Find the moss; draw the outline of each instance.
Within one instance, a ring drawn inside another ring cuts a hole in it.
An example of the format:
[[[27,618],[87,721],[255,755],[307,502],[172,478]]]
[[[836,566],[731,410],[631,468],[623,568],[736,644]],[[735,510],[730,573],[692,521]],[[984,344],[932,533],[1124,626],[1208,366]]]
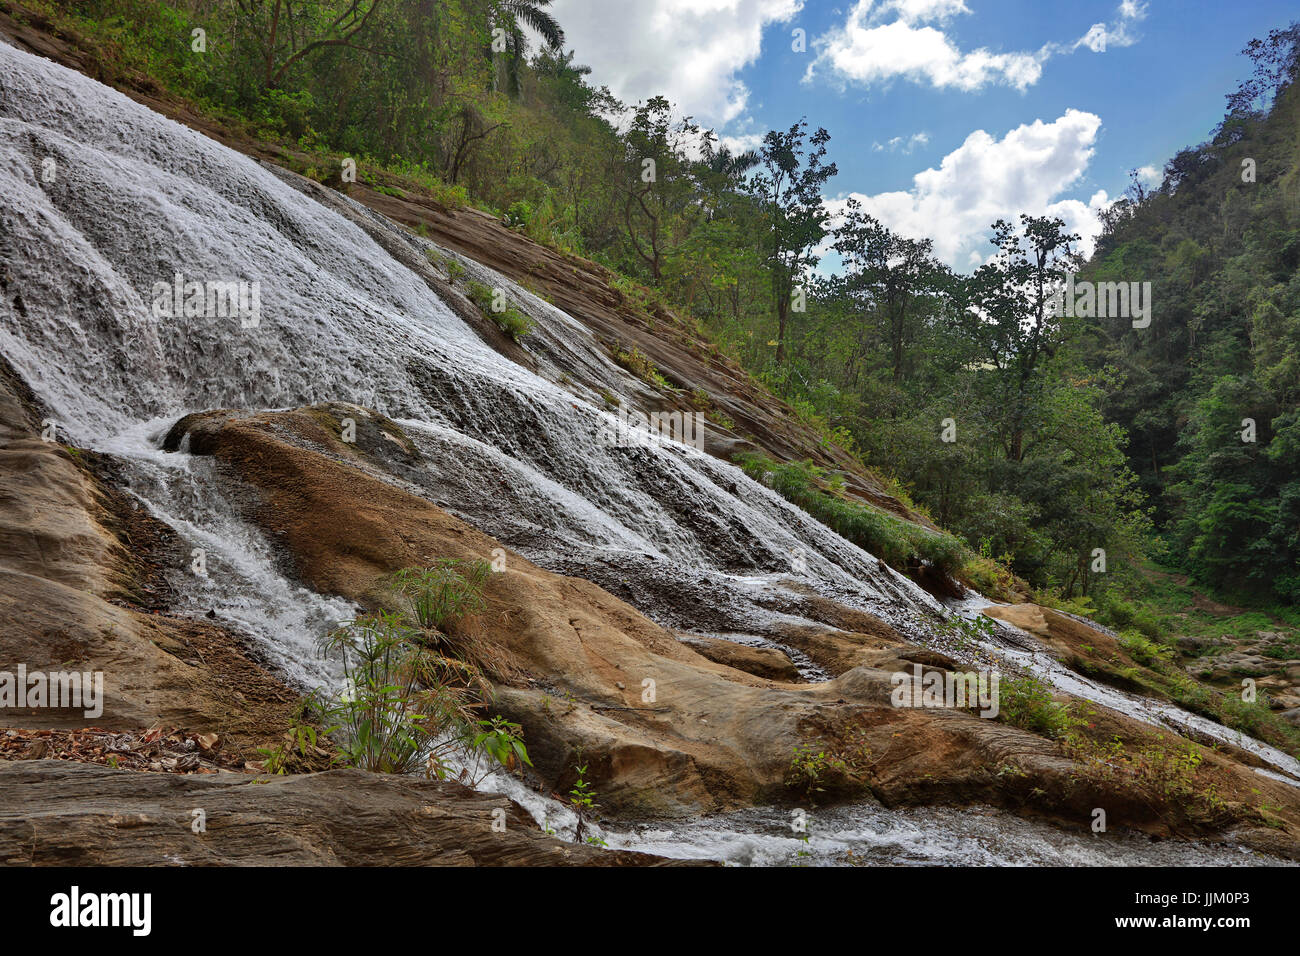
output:
[[[500,301],[497,290],[477,281],[470,281],[467,286],[467,296],[480,310],[485,316],[493,321],[499,329],[517,343],[534,329],[534,321],[513,306],[506,306],[498,311],[495,307]]]
[[[671,385],[647,357],[634,345],[631,350],[616,350],[614,356],[615,362],[642,381],[662,390],[673,390]]]

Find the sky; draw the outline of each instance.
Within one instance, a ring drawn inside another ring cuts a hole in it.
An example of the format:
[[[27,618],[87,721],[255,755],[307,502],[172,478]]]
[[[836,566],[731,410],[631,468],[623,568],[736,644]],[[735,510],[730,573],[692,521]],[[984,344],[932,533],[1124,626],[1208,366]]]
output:
[[[722,0],[554,0],[551,7],[580,63],[593,67],[589,79],[630,104],[660,93],[733,146],[754,147],[768,129],[786,129],[801,118],[830,132],[829,157],[839,168],[824,197],[835,211],[852,195],[887,226],[914,238],[932,238],[937,256],[960,271],[976,267],[990,252],[989,225],[1023,213],[1059,215],[1079,235],[1086,255],[1098,230],[1096,212],[1123,194],[1133,168],[1158,183],[1161,166],[1181,148],[1204,141],[1223,115],[1225,98],[1251,70],[1244,44],[1300,17],[1295,0]]]

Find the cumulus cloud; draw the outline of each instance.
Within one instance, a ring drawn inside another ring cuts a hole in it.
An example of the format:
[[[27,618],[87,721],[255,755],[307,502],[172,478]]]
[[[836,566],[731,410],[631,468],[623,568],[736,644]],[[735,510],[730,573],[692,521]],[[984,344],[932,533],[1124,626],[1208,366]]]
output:
[[[879,9],[883,12],[895,11],[900,18],[909,23],[936,22],[944,22],[956,15],[970,12],[963,0],[884,0]]]
[[[909,155],[914,149],[928,145],[930,137],[928,133],[921,131],[908,137],[898,136],[891,138],[884,143],[873,142],[872,147],[873,152],[901,152]]]
[[[1082,252],[1089,253],[1100,229],[1098,213],[1110,203],[1105,191],[1098,191],[1087,201],[1059,197],[1080,181],[1092,156],[1101,121],[1096,114],[1071,109],[1050,123],[1039,120],[1014,128],[999,140],[982,129],[972,132],[960,146],[945,156],[938,168],[930,168],[914,175],[912,189],[871,195],[852,194],[868,212],[901,234],[916,238],[932,237],[936,255],[955,268],[968,268],[979,263],[990,248],[987,239],[990,224],[998,218],[1012,219],[1021,213],[1060,216],[1071,231],[1081,234]],[[840,213],[850,196],[827,202],[832,213]]]
[[[923,23],[967,11],[964,5],[934,0],[901,0],[876,7],[872,0],[857,0],[845,23],[817,41],[818,55],[806,70],[804,80],[810,80],[823,68],[842,80],[868,85],[901,77],[943,88],[972,91],[991,83],[1003,83],[1022,90],[1038,81],[1042,69],[1038,53],[996,53],[982,48],[963,53],[943,31]],[[881,18],[893,14],[898,18],[884,23]]]
[[[1146,5],[1138,0],[1122,0],[1111,23],[1095,23],[1084,35],[1072,43],[1051,42],[1034,51],[996,52],[983,48],[963,51],[942,28],[953,17],[971,12],[962,0],[856,0],[844,23],[816,41],[818,55],[804,73],[805,82],[824,72],[845,83],[872,85],[902,78],[940,88],[974,91],[991,84],[1007,85],[1022,91],[1039,81],[1045,63],[1053,56],[1086,47],[1094,52],[1131,45],[1139,40],[1134,26],[1146,16]]]
[[[1138,168],[1136,172],[1139,182],[1148,187],[1157,187],[1163,183],[1164,176],[1162,169],[1154,164],[1149,164]]]
[[[662,94],[688,114],[709,125],[721,126],[744,113],[750,93],[736,74],[759,58],[764,29],[775,23],[786,23],[800,11],[804,0],[556,0],[550,9],[566,32],[566,46],[577,50],[577,60],[592,67],[594,82],[609,86],[614,94],[628,103]]]

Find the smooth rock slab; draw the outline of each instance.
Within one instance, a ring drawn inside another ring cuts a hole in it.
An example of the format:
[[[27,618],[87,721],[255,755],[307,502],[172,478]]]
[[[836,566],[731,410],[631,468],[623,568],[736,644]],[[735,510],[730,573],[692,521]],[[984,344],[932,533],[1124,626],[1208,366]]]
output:
[[[478,793],[456,784],[346,770],[272,777],[228,773],[184,776],[121,771],[95,765],[53,760],[0,762],[0,864],[55,866],[229,865],[319,866],[664,865],[674,862],[659,857],[566,843],[542,833],[526,813],[503,797]],[[205,811],[206,832],[193,833],[194,809]],[[505,831],[493,832],[494,810],[505,810]]]

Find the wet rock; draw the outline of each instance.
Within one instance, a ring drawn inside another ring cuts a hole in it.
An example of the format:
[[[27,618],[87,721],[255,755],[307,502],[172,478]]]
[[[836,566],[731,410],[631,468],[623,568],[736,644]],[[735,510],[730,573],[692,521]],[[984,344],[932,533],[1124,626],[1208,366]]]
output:
[[[184,776],[124,772],[61,760],[0,764],[0,861],[7,865],[136,866],[169,863],[195,865],[322,866],[666,865],[662,858],[565,843],[541,832],[531,818],[503,797],[480,794],[456,784],[350,770],[267,778],[228,773]]]
[[[765,679],[790,683],[800,682],[801,678],[797,668],[787,655],[774,648],[753,646],[718,638],[691,635],[682,637],[682,641],[710,660]]]
[[[1251,808],[1264,798],[1300,833],[1300,794],[1286,784],[1257,775],[1243,754],[1203,750],[1199,772],[1222,803],[1180,800],[1121,775],[1090,773],[1055,741],[957,707],[896,707],[891,700],[891,674],[915,666],[899,655],[922,653],[869,614],[822,607],[822,617],[862,631],[834,633],[850,666],[822,684],[776,684],[710,660],[596,584],[543,569],[413,492],[313,448],[331,439],[301,412],[281,412],[207,425],[202,444],[222,463],[219,474],[251,491],[248,516],[280,541],[299,578],[316,591],[382,607],[393,598],[378,583],[396,569],[440,558],[482,559],[504,549],[506,570],[488,578],[478,635],[509,652],[524,678],[498,680],[492,708],[522,725],[535,771],[549,790],[563,794],[575,784],[580,763],[606,814],[677,817],[795,798],[801,793],[790,775],[795,747],[814,747],[835,755],[835,775],[817,799],[879,799],[889,805],[978,803],[1016,809],[1087,827],[1092,808],[1105,805],[1113,824],[1163,835],[1211,835],[1252,816]],[[1174,745],[1168,732],[1093,706],[1088,730],[1105,742],[1117,737],[1135,753]],[[1120,653],[1115,639],[1049,609],[1041,609],[1051,642],[1100,654]],[[938,669],[950,660],[927,654]],[[297,435],[304,447],[284,440]]]
[[[132,729],[164,721],[199,731],[232,733],[242,743],[255,743],[279,734],[297,695],[251,660],[238,637],[208,622],[176,618],[144,606],[141,583],[148,580],[149,544],[166,537],[146,513],[131,511],[114,491],[101,483],[86,465],[87,458],[39,437],[42,413],[8,364],[0,357],[0,504],[0,652],[3,667],[24,662],[29,670],[102,672],[102,713],[92,718],[103,728]],[[35,729],[79,729],[88,723],[86,709],[0,709],[0,725]],[[243,698],[231,694],[231,686],[240,687]]]

